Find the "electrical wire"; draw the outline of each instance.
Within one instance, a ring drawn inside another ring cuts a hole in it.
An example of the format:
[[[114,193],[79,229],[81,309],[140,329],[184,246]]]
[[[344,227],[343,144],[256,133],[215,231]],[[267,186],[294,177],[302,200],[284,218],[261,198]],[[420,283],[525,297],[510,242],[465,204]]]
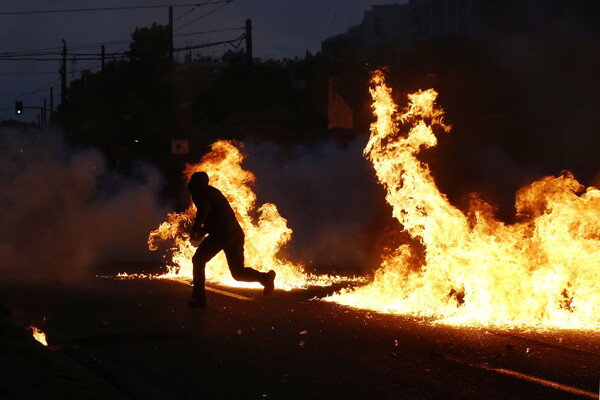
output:
[[[20,60],[31,60],[27,58],[19,59],[19,57],[41,57],[51,55],[62,55],[62,46],[25,51],[5,52],[0,53],[0,60],[11,59]],[[170,5],[174,7],[194,6],[195,7],[173,21],[176,21],[194,11],[202,6],[213,4],[222,4],[215,8],[184,25],[176,29],[174,32],[178,31],[187,26],[213,13],[234,1],[235,0],[227,0],[213,1],[207,0],[202,3],[184,4]],[[109,46],[125,43],[129,43],[131,39],[124,39],[105,42],[100,42],[72,45],[68,46],[70,50],[81,49],[92,47],[100,45]],[[106,10],[113,10],[143,8],[155,8],[168,7],[166,6],[142,6],[118,7],[90,9],[55,10],[39,11],[39,13],[44,12],[89,11]],[[242,27],[238,28],[231,28],[183,34],[173,35],[175,37],[189,36],[201,34],[216,33],[235,30],[245,28]],[[3,12],[0,16],[11,14],[11,12]],[[38,13],[36,10],[22,13]],[[50,59],[52,62],[56,59]]]
[[[8,52],[0,52],[0,59],[19,57],[53,55],[62,55],[62,46],[56,46],[58,47],[53,47],[29,50]],[[107,47],[114,46],[121,44],[127,43],[126,49],[131,41],[131,39],[124,39],[120,40],[117,40],[69,45],[67,50],[78,50],[95,47],[103,45]],[[225,32],[246,29],[243,27],[236,27],[232,28],[219,29],[172,35],[175,37],[180,37]],[[114,53],[119,53],[125,48],[122,48]],[[67,54],[71,55],[74,53],[69,53]]]
[[[42,92],[47,91],[60,81],[60,77],[49,84],[43,86],[38,89],[28,92],[16,94],[0,94],[0,96],[15,96],[19,98],[19,100],[25,102],[34,95]],[[6,120],[10,115],[10,113],[5,113],[1,119],[0,117],[0,121]],[[9,109],[14,107],[14,102],[13,105],[6,107]],[[56,94],[53,95],[56,97]]]
[[[219,10],[235,0],[212,1],[208,0],[203,3],[184,4],[129,7],[114,7],[87,9],[74,9],[16,12],[0,12],[0,16],[5,15],[15,15],[49,13],[74,12],[119,10],[149,8],[180,7],[194,7],[174,20],[176,21],[192,13],[202,6],[214,4],[222,4],[218,6],[176,29],[178,31],[207,16]],[[54,56],[62,56],[62,47],[52,47],[30,51],[0,53],[0,61],[32,60],[37,61],[62,61],[64,58],[47,58]],[[236,48],[240,46],[246,34],[242,34],[237,39],[202,44],[173,49],[173,51],[181,51],[209,47],[224,44],[228,44]],[[46,91],[53,87],[61,79],[59,78],[51,83],[32,91],[22,93],[0,94],[0,96],[17,96],[25,100],[36,94]],[[123,43],[129,43],[131,40],[117,40],[109,42],[102,42],[73,45],[69,46],[69,50],[79,50],[100,45],[106,45],[111,46]],[[101,54],[67,53],[71,57],[76,56],[78,61],[83,60],[97,61],[101,60]],[[173,35],[175,37],[189,36],[245,29],[241,27]],[[105,59],[111,59],[127,57],[129,53],[120,53],[129,46],[125,46],[114,53],[104,54]],[[72,73],[98,68],[102,64],[90,63],[77,70],[73,69]],[[10,105],[4,109],[10,109]]]
[[[236,39],[217,42],[208,43],[196,45],[186,46],[187,47],[177,48],[173,49],[173,51],[182,51],[196,49],[209,47],[224,44],[229,44],[233,46],[234,48],[238,48],[245,37],[245,34],[241,35]]]
[[[174,30],[174,32],[176,32],[193,23],[213,13],[226,6],[236,0],[227,0],[225,3],[203,14],[197,18],[185,24]]]
[[[48,71],[46,72],[0,72],[0,76],[4,76],[21,75],[43,75],[54,74],[57,72],[52,72]]]
[[[244,27],[238,27],[236,28],[229,28],[216,30],[212,30],[197,32],[188,33],[184,34],[179,34],[173,36],[175,37],[179,37],[197,35],[213,33],[217,33],[230,31],[239,30],[243,30],[246,28]]]
[[[208,5],[215,4],[228,3],[233,0],[221,0],[219,1],[210,1],[200,4],[196,3],[155,5],[143,6],[134,6],[114,7],[92,8],[70,9],[48,10],[17,11],[7,12],[0,12],[0,16],[9,15],[18,15],[37,14],[60,13],[83,12],[110,11],[121,10],[144,9],[175,7],[184,7]]]
[[[45,91],[49,89],[54,86],[57,82],[60,82],[60,78],[58,78],[51,83],[43,86],[38,89],[37,89],[30,91],[19,93],[3,93],[5,94],[0,93],[0,96],[9,96],[24,97],[24,99],[26,99],[32,95]]]
[[[89,70],[99,68],[97,67],[101,67],[101,63],[90,63],[85,66],[81,67],[79,70],[75,70],[72,72],[81,72],[85,70]],[[119,53],[126,49],[129,45],[122,47],[118,50],[117,49],[117,53]],[[106,59],[106,53],[105,55],[105,61]]]
[[[70,49],[80,49],[102,45],[109,46],[114,46],[125,43],[130,43],[132,39],[122,39],[120,40],[115,40],[91,43],[71,44],[67,47]],[[1,52],[0,56],[4,55],[17,54],[27,54],[45,52],[55,52],[62,51],[63,46],[55,46],[57,47],[52,47],[37,49],[19,51],[5,52]]]
[[[21,61],[25,60],[36,61],[62,61],[64,56],[62,51],[60,52],[32,53],[10,54],[0,54],[0,61]],[[79,60],[101,60],[103,55],[102,53],[75,53],[69,52],[67,54],[69,58],[76,58]],[[120,51],[128,47],[126,46],[119,51],[112,53],[104,53],[104,57],[119,58],[127,57],[129,53]]]
[[[0,61],[62,61],[63,59],[62,57],[58,58],[49,58],[27,57],[20,57],[18,58],[0,58]],[[68,54],[71,59],[75,58],[79,61],[83,61],[100,60],[102,59],[101,55],[77,56],[73,57],[73,54]],[[109,54],[105,54],[105,58],[125,58],[129,55],[124,53],[122,54]]]
[[[175,22],[182,18],[186,17],[188,15],[193,12],[200,7],[200,5],[196,5],[196,6],[192,8],[183,14],[173,20],[173,22]],[[208,1],[210,0],[206,0],[205,3]]]
[[[245,33],[235,39],[216,42],[213,42],[172,49],[174,52],[204,48],[224,44],[228,44],[237,49],[241,44],[245,38]],[[46,91],[52,87],[57,83],[60,82],[60,77],[50,84],[45,85],[40,88],[28,92],[18,93],[8,93],[4,94],[0,93],[0,96],[20,97],[22,100],[26,100],[35,94]],[[91,63],[76,70],[72,70],[72,73],[74,73],[97,68],[101,66],[101,64],[95,63]],[[98,58],[78,58],[78,60],[91,60],[98,61]],[[128,46],[125,46],[119,50],[116,54],[126,54],[119,52],[123,50]],[[237,28],[231,28],[230,30],[239,29]]]

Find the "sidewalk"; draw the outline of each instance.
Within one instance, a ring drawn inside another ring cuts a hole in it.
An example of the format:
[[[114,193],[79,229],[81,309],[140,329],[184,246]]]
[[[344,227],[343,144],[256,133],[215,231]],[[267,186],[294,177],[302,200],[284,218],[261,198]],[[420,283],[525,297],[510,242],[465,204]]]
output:
[[[44,347],[24,330],[17,327],[4,309],[0,306],[0,400],[10,400],[61,399],[124,400],[129,398],[108,382],[59,351]]]

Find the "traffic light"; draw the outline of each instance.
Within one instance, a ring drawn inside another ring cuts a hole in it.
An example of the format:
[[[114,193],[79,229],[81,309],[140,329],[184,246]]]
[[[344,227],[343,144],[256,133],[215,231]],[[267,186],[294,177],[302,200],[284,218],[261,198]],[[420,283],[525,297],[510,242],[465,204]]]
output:
[[[21,115],[23,112],[23,102],[19,101],[16,101],[15,104],[15,111],[17,115]]]

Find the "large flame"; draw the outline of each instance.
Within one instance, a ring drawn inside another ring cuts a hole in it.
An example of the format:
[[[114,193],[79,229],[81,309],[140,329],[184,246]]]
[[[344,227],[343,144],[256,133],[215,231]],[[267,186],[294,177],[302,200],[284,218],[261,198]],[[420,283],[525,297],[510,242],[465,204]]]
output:
[[[407,243],[384,257],[382,264],[369,285],[353,290],[346,290],[327,299],[347,305],[394,313],[404,313],[441,319],[445,322],[459,324],[527,326],[600,329],[600,291],[597,286],[600,281],[600,190],[592,187],[586,189],[569,173],[544,178],[519,190],[516,197],[516,210],[520,222],[508,225],[494,218],[491,206],[474,196],[470,210],[465,214],[454,207],[438,189],[427,165],[417,159],[420,149],[437,145],[434,130],[449,132],[450,127],[443,122],[444,112],[434,104],[438,94],[433,90],[420,91],[408,96],[408,106],[399,113],[382,73],[377,71],[372,78],[371,92],[376,120],[372,125],[370,139],[365,149],[365,155],[372,163],[380,182],[387,190],[386,200],[393,207],[393,215],[410,235],[421,243],[425,250],[421,255]]]
[[[280,248],[291,239],[292,232],[274,204],[268,203],[256,207],[256,196],[251,187],[255,181],[254,175],[241,167],[244,155],[232,141],[217,141],[211,147],[211,152],[207,154],[196,164],[187,164],[184,173],[187,182],[194,172],[205,171],[209,176],[210,184],[220,190],[228,199],[245,234],[245,258],[246,266],[265,272],[271,269],[277,271],[276,286],[279,289],[289,290],[314,285],[327,285],[339,279],[334,277],[320,276],[305,273],[303,267],[281,258],[278,254]],[[189,236],[189,232],[196,210],[192,202],[189,208],[181,213],[169,213],[166,221],[150,234],[148,242],[150,250],[156,250],[160,242],[173,240],[172,255],[168,273],[162,276],[187,281],[191,280],[193,267],[191,259],[196,249]],[[245,286],[249,287],[260,286],[255,283],[237,282],[231,277],[224,254],[221,252],[207,264],[206,275],[207,281],[229,286]]]

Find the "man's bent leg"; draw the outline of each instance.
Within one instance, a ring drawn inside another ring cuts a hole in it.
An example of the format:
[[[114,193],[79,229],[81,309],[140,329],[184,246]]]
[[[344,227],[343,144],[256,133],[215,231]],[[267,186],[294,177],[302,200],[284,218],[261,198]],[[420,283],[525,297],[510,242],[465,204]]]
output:
[[[192,258],[193,266],[193,284],[192,299],[189,303],[190,307],[203,307],[206,305],[205,284],[205,271],[206,263],[212,259],[222,248],[222,243],[216,238],[209,235],[203,240]]]
[[[259,282],[265,287],[264,294],[267,295],[272,293],[274,289],[275,272],[271,270],[267,273],[260,272],[251,268],[245,267],[244,262],[244,237],[242,236],[238,238],[231,244],[224,249],[230,271],[235,280],[249,282]]]

